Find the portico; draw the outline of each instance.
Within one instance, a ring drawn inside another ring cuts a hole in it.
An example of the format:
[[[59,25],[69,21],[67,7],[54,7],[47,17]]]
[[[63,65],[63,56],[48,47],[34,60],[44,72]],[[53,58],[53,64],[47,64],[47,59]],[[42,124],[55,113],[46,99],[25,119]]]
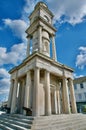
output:
[[[71,72],[69,74],[68,72],[68,68],[67,67],[62,65],[52,61],[51,59],[46,59],[48,58],[37,53],[35,53],[28,59],[29,61],[29,65],[27,61],[26,59],[24,62],[24,63],[10,71],[11,74],[12,72],[11,79],[11,85],[10,94],[9,96],[11,97],[9,101],[9,107],[11,107],[11,113],[17,113],[19,112],[25,115],[27,114],[27,110],[23,109],[25,108],[28,109],[28,108],[32,111],[32,115],[34,116],[47,115],[56,114],[67,113],[65,114],[72,113],[76,113],[75,95],[74,94],[73,84]],[[65,75],[63,75],[63,71],[65,70]],[[72,107],[71,109],[70,107],[70,102]],[[69,92],[70,94],[70,100],[69,97]],[[30,63],[31,64],[33,65],[30,66]],[[22,66],[22,68],[19,67]],[[51,65],[52,63],[52,67]],[[21,100],[20,98],[21,96]],[[18,106],[19,104],[19,108]],[[71,110],[72,108],[72,112]]]

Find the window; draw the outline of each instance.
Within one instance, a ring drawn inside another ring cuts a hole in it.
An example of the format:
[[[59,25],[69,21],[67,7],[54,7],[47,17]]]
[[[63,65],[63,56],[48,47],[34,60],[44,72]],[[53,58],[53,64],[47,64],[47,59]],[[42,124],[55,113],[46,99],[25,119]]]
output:
[[[77,89],[77,85],[75,83],[74,88],[76,91]]]
[[[86,98],[86,92],[84,92],[85,100]]]
[[[44,19],[48,22],[49,22],[49,18],[45,15],[44,14]]]
[[[82,98],[82,95],[80,94],[78,94],[79,100],[83,99]]]
[[[81,82],[80,87],[81,89],[84,88],[83,84]]]
[[[44,51],[47,52],[48,52],[48,44],[49,43],[45,42],[44,47]]]

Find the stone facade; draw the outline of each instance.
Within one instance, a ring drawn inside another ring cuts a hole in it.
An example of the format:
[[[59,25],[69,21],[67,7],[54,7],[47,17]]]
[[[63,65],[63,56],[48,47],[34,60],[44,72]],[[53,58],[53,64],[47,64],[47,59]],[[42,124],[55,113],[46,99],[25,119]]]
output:
[[[77,113],[75,97],[74,93],[73,80],[73,69],[70,68],[58,62],[57,61],[56,53],[55,40],[55,35],[56,29],[53,27],[52,22],[53,15],[51,11],[48,9],[47,5],[42,2],[40,2],[35,6],[34,10],[29,17],[30,19],[30,25],[26,31],[27,35],[28,42],[27,45],[27,56],[25,60],[18,66],[14,68],[9,72],[11,75],[11,85],[9,95],[8,104],[8,108],[10,108],[10,113],[18,113],[26,115],[38,116],[45,115],[57,114],[66,113],[66,114],[73,113]],[[50,57],[50,44],[52,44],[52,57]],[[69,90],[70,92],[70,99],[69,96]],[[31,53],[31,49],[32,47],[32,51]]]
[[[81,77],[74,79],[74,85],[75,93],[76,101],[78,112],[85,112],[86,114],[86,76],[82,77]]]

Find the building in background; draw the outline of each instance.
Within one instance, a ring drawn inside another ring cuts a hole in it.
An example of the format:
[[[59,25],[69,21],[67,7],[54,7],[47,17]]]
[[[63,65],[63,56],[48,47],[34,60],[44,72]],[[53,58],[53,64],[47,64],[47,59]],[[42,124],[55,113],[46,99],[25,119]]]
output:
[[[82,113],[86,112],[86,76],[84,77],[76,78],[74,81],[74,85],[75,93],[76,101],[78,112],[82,112]]]

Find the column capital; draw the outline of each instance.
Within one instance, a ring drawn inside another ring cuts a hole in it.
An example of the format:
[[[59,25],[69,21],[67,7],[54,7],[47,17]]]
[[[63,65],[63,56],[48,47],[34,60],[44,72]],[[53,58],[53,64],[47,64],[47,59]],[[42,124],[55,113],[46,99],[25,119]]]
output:
[[[37,29],[41,28],[42,30],[43,26],[42,25],[38,25],[37,28]]]
[[[62,77],[63,81],[64,79],[67,80],[69,79],[64,75]]]
[[[27,39],[31,39],[32,37],[31,33],[30,35],[29,33],[26,37]]]
[[[68,84],[71,85],[73,84],[73,79],[69,78],[68,79]]]
[[[50,35],[51,37],[55,37],[57,35],[55,33],[51,33]]]
[[[37,68],[39,70],[41,69],[37,66],[36,66],[33,68],[34,72]]]
[[[25,73],[28,74],[26,73],[31,73],[31,70],[29,70]]]
[[[44,71],[50,73],[50,71],[46,69],[44,69]]]

